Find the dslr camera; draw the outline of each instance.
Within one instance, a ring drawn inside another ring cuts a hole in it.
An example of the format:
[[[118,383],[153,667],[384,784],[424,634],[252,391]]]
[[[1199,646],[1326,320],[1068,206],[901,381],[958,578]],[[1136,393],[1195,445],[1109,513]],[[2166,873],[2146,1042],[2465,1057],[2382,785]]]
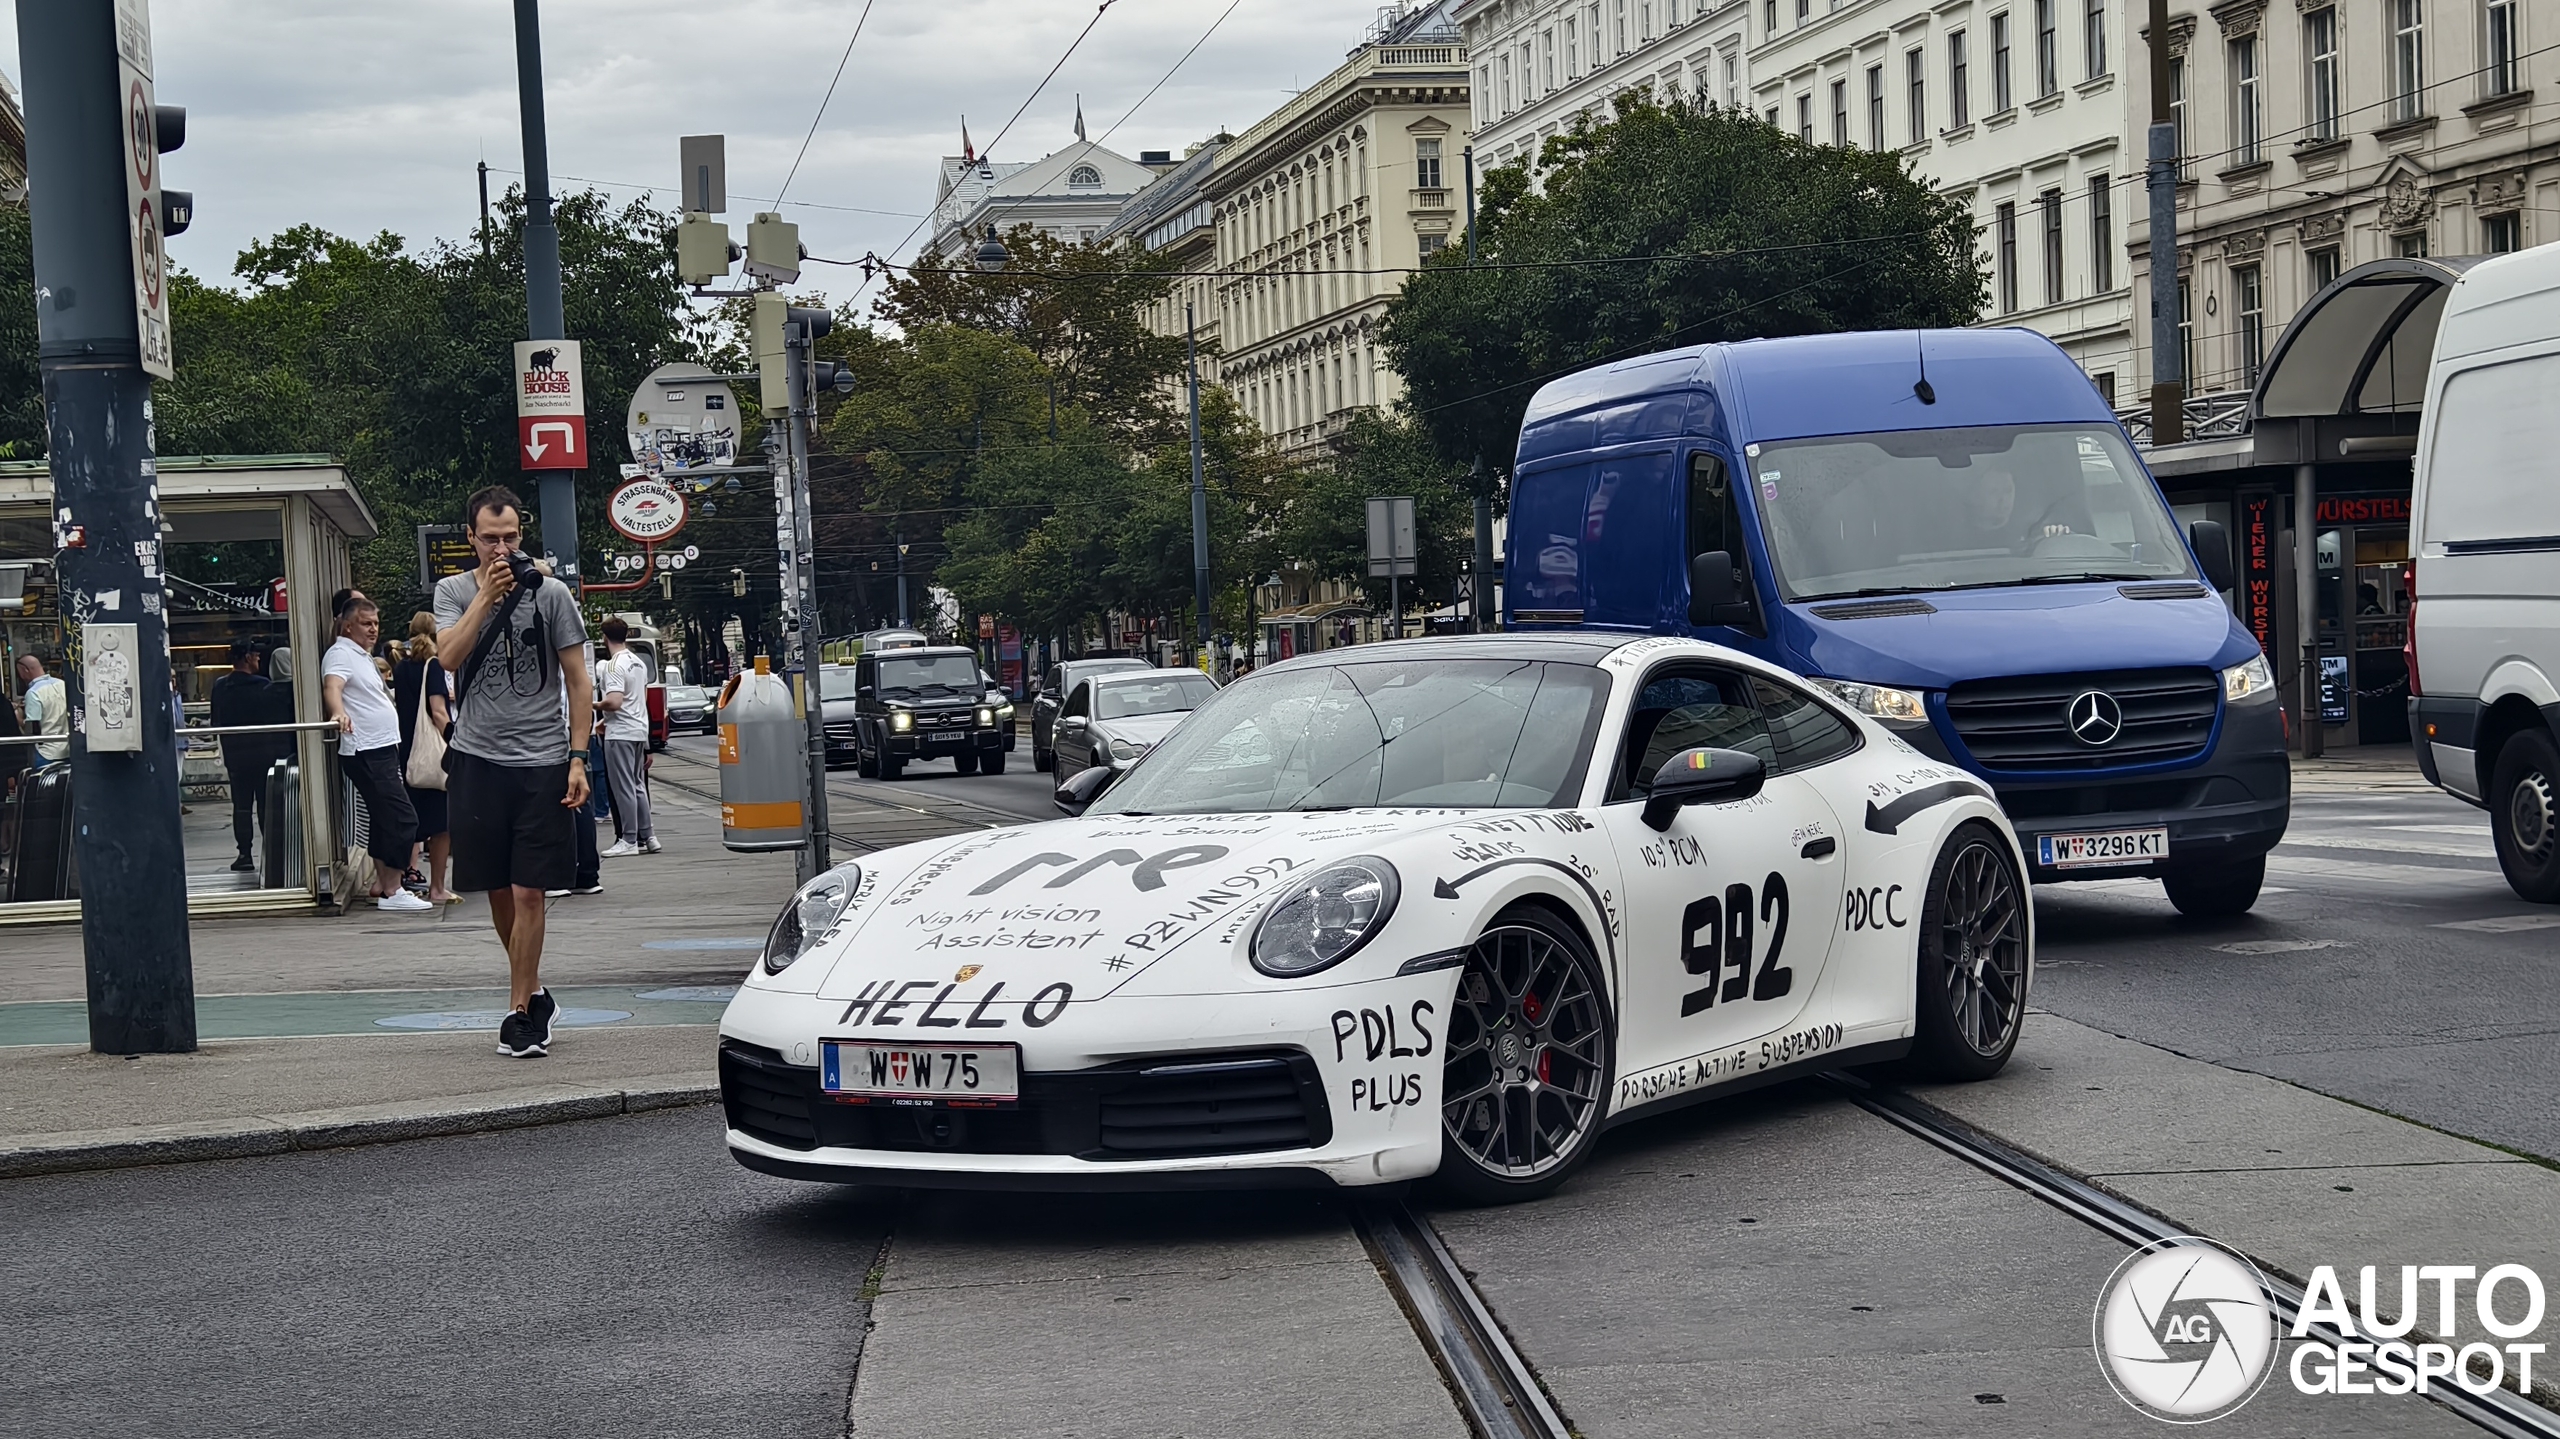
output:
[[[543,579],[543,573],[537,562],[520,551],[510,551],[505,558],[516,589],[531,592],[538,589]]]

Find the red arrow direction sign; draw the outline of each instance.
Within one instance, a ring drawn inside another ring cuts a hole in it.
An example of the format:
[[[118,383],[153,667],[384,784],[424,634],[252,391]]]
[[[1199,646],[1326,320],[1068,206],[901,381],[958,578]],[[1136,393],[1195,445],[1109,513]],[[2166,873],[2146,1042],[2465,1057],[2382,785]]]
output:
[[[519,459],[521,467],[528,470],[584,468],[588,464],[584,416],[551,418],[519,416]]]

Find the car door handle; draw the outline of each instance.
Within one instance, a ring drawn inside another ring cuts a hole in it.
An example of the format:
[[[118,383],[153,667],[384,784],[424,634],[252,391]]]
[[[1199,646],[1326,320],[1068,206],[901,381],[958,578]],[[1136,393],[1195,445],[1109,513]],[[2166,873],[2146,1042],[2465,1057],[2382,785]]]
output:
[[[1800,853],[1802,858],[1815,859],[1831,856],[1837,849],[1837,840],[1825,835],[1806,842],[1802,847]]]

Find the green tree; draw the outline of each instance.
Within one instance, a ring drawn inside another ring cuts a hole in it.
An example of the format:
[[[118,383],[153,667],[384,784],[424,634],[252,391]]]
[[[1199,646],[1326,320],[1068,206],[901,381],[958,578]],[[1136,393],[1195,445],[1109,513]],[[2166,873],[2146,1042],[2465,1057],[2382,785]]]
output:
[[[1383,342],[1407,386],[1406,403],[1444,457],[1508,465],[1528,399],[1546,379],[1617,357],[1706,342],[1848,330],[1964,325],[1978,316],[1988,291],[1973,220],[1961,199],[1935,193],[1900,156],[1805,142],[1734,110],[1621,97],[1615,121],[1557,136],[1543,147],[1534,187],[1525,161],[1491,171],[1481,186],[1475,268],[1453,247],[1409,279],[1384,317]]]
[[[38,360],[37,319],[33,286],[30,216],[25,206],[0,204],[0,459],[27,459],[43,457],[47,443]]]
[[[1416,574],[1401,584],[1401,596],[1408,605],[1429,597],[1437,604],[1453,596],[1461,569],[1473,560],[1472,500],[1463,468],[1442,457],[1421,427],[1409,420],[1361,409],[1350,416],[1329,457],[1302,470],[1274,546],[1314,578],[1342,580],[1362,589],[1372,606],[1382,609],[1390,602],[1390,580],[1368,575],[1366,501],[1372,497],[1410,496],[1415,501]]]

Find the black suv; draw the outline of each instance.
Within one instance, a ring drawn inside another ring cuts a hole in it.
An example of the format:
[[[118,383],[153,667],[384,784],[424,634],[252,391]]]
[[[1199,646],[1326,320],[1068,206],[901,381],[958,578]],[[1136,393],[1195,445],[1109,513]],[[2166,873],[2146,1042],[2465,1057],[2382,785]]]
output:
[[[860,776],[895,780],[909,760],[951,758],[959,774],[1001,774],[1005,766],[1004,733],[994,707],[989,706],[976,652],[961,646],[928,646],[860,656],[856,660],[851,745]]]

